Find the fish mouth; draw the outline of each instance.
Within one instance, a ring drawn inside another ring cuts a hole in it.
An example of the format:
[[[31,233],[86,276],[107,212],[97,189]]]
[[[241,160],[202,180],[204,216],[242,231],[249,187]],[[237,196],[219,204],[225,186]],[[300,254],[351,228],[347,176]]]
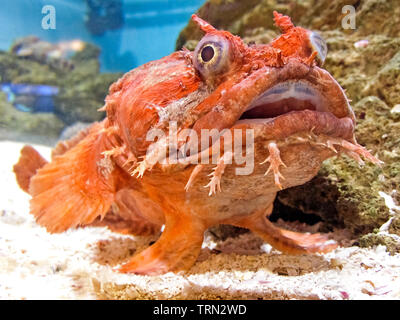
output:
[[[268,158],[259,164],[270,163],[267,173],[273,171],[275,185],[280,189],[284,188],[281,183],[283,177],[279,170],[281,166],[289,168],[292,164],[295,168],[295,161],[285,163],[280,156],[280,148],[295,144],[310,144],[314,152],[308,151],[315,156],[318,153],[322,160],[341,152],[356,160],[360,165],[364,164],[363,158],[379,165],[381,162],[356,142],[354,134],[355,117],[344,91],[328,72],[317,67],[312,67],[305,69],[302,77],[293,77],[290,71],[295,70],[295,74],[299,74],[298,69],[292,68],[297,66],[304,67],[300,64],[292,64],[291,68],[276,70],[281,74],[275,75],[275,81],[266,82],[266,86],[259,86],[258,93],[242,111],[234,125],[234,129],[241,129],[242,133],[248,129],[252,129],[254,134],[254,141],[257,150],[268,150]]]
[[[308,82],[304,80],[289,80],[277,84],[262,93],[248,106],[239,119],[239,120],[250,119],[267,119],[274,118],[292,111],[296,111],[309,110],[323,112],[330,112],[326,107],[327,103],[326,98]]]
[[[234,126],[258,127],[262,126],[270,130],[271,134],[264,132],[263,136],[267,136],[271,139],[281,139],[300,132],[314,131],[314,133],[343,138],[350,141],[354,141],[354,133],[355,117],[344,91],[336,81],[327,71],[316,66],[308,67],[296,61],[274,71],[276,81],[269,82],[267,86],[262,87],[242,110]],[[302,71],[296,73],[291,70],[300,70],[301,67]],[[302,76],[296,76],[300,72]]]

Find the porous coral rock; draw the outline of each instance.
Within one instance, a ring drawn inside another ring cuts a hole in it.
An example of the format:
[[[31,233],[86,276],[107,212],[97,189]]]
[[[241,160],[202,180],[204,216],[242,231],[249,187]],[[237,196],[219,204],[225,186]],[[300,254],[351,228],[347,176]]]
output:
[[[33,113],[23,112],[16,109],[8,102],[4,93],[0,93],[0,139],[8,139],[19,140],[24,138],[18,134],[24,134],[42,136],[47,137],[49,142],[54,142],[54,140],[60,133],[65,124],[53,113]]]

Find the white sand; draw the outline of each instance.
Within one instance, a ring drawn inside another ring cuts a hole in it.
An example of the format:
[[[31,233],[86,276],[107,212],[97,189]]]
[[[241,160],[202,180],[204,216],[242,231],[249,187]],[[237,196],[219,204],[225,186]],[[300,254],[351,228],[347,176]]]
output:
[[[188,273],[170,274],[155,277],[118,274],[112,268],[125,261],[136,251],[141,250],[156,238],[122,236],[102,228],[93,227],[69,231],[62,234],[51,235],[35,223],[28,211],[29,196],[18,188],[11,167],[17,161],[22,144],[4,141],[0,145],[1,154],[0,161],[0,299],[85,299],[108,298],[139,299],[178,299],[193,298],[223,299],[230,298],[253,299],[261,298],[268,299],[400,299],[400,254],[390,256],[383,246],[370,249],[363,249],[356,247],[340,248],[326,255],[303,256],[293,256],[282,254],[251,234],[245,234],[237,238],[215,243],[207,236],[202,253],[194,267]],[[41,153],[48,156],[51,150],[46,147],[39,147]]]

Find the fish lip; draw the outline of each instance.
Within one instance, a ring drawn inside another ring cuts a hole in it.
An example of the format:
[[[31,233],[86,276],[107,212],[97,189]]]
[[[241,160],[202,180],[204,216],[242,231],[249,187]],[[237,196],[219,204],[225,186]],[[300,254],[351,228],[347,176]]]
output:
[[[305,109],[306,110],[292,111],[276,117],[264,119],[246,119],[238,120],[233,127],[235,129],[254,129],[255,138],[260,136],[265,140],[283,140],[293,135],[306,132],[311,132],[316,135],[322,135],[345,139],[351,142],[355,142],[354,133],[354,121],[349,117],[338,118],[330,112],[316,111]]]
[[[292,117],[303,120],[305,124],[303,129],[306,130],[309,123],[321,118],[321,113],[331,114],[326,120],[336,124],[341,128],[347,128],[337,134],[349,140],[354,140],[354,133],[355,117],[344,91],[336,80],[332,77],[328,71],[317,66],[308,66],[296,59],[293,59],[283,67],[269,68],[267,74],[273,72],[277,72],[277,80],[271,85],[261,89],[254,97],[247,106],[243,107],[240,115],[233,126],[248,125],[254,127],[267,125],[279,120],[283,117],[289,127],[292,123]],[[252,109],[262,106],[264,104],[257,105],[257,101],[263,98],[264,95],[275,88],[287,84],[298,84],[303,87],[311,89],[313,93],[319,95],[315,98],[321,103],[313,106],[315,110],[305,109],[291,110],[270,117],[252,118],[242,118],[246,113]],[[340,125],[342,118],[346,123],[350,118],[352,125],[347,124],[344,127]],[[331,129],[328,134],[336,136]],[[325,124],[329,127],[329,122]],[[297,115],[302,114],[300,118]]]

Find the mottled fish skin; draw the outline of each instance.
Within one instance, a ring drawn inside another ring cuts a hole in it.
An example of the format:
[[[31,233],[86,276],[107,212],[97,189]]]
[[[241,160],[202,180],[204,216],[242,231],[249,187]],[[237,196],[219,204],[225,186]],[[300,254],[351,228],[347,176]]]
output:
[[[214,225],[229,224],[250,229],[277,249],[292,254],[325,253],[337,248],[336,242],[321,234],[302,234],[278,228],[268,220],[276,194],[280,190],[305,183],[314,177],[325,159],[344,153],[361,163],[363,158],[377,164],[381,162],[356,142],[354,135],[355,117],[344,91],[331,75],[321,67],[326,52],[321,39],[310,31],[293,25],[289,17],[274,12],[275,22],[283,34],[268,44],[247,46],[239,37],[215,28],[195,15],[191,18],[205,34],[193,53],[184,49],[159,60],[150,62],[129,72],[111,86],[102,111],[108,112],[105,120],[93,125],[73,138],[56,146],[51,161],[46,163],[33,148],[22,148],[20,161],[14,168],[19,183],[31,196],[31,212],[39,223],[50,232],[62,232],[71,228],[88,225],[105,225],[115,231],[132,234],[150,234],[162,231],[160,238],[150,247],[134,256],[117,270],[121,272],[151,275],[189,269],[195,262],[201,249],[205,230]],[[231,136],[234,142],[243,141],[244,145],[237,149],[224,149],[222,142],[218,149],[211,149],[209,144],[203,146],[195,138],[206,129],[213,130],[212,138],[219,142]],[[175,147],[198,151],[192,154],[183,153],[182,162],[173,162],[166,158],[165,148],[171,141],[168,132],[175,128],[177,134]],[[220,151],[215,163],[210,162],[195,164],[188,161],[203,158],[210,160]],[[242,165],[236,161],[244,149],[249,158]],[[153,130],[163,134],[156,139],[148,139],[148,135]],[[242,173],[251,164],[250,172]]]

